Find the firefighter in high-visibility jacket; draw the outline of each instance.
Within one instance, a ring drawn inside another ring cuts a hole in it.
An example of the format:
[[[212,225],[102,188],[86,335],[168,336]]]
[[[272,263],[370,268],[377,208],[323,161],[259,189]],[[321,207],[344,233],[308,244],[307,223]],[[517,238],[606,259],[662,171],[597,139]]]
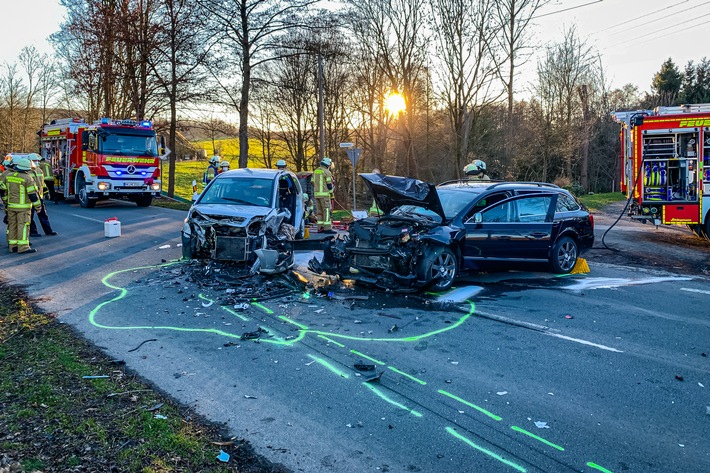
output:
[[[29,158],[31,162],[31,171],[34,175],[35,179],[36,192],[40,202],[38,209],[33,208],[30,220],[30,236],[35,237],[40,237],[37,226],[34,221],[34,215],[37,214],[44,233],[48,236],[56,236],[58,233],[52,229],[44,201],[46,188],[43,173],[39,166],[41,158],[37,153],[30,153]]]
[[[381,213],[379,208],[375,199],[373,199],[370,209],[368,211],[368,216],[371,217],[378,217],[383,213]],[[380,174],[380,170],[376,168],[372,170],[373,175],[374,174]]]
[[[39,168],[42,172],[44,181],[44,185],[48,192],[48,198],[56,204],[59,203],[55,192],[54,181],[54,177],[52,168],[51,163],[47,160],[45,156],[40,156],[40,161],[38,165]]]
[[[35,253],[35,249],[30,247],[29,236],[30,217],[32,208],[39,208],[40,200],[36,191],[34,176],[30,173],[31,163],[28,158],[22,157],[14,160],[15,170],[9,173],[5,173],[0,181],[0,195],[5,203],[8,215],[7,234],[7,241],[10,252],[27,253]]]
[[[330,158],[325,157],[320,163],[319,167],[313,172],[314,195],[316,203],[316,220],[320,231],[327,233],[333,233],[332,226],[332,210],[331,201],[334,191],[333,178],[329,169],[332,163]]]

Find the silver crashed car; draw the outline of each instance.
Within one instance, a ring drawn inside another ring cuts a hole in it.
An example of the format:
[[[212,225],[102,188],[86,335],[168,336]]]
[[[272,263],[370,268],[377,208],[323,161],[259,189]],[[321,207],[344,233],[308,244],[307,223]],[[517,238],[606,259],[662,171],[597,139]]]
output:
[[[252,272],[273,273],[282,272],[293,266],[293,251],[291,241],[303,237],[305,208],[304,202],[308,197],[303,192],[297,176],[290,171],[282,170],[244,168],[228,171],[220,174],[208,184],[189,210],[182,229],[183,258],[211,259],[252,264]]]

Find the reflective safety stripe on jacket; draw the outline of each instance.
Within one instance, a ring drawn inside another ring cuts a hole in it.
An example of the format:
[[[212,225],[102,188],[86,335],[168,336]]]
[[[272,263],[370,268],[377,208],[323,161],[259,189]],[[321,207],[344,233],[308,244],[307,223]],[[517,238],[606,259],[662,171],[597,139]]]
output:
[[[313,174],[314,190],[314,197],[328,197],[332,194],[332,190],[328,187],[332,187],[332,177],[329,172],[326,173],[327,170],[321,167],[320,167],[315,170]]]
[[[53,181],[54,177],[52,171],[51,166],[48,162],[44,161],[42,161],[39,166],[40,168],[43,172],[44,180],[47,181]]]
[[[41,205],[38,198],[33,204],[30,195],[36,195],[36,189],[33,177],[29,174],[15,172],[11,174],[6,174],[4,178],[0,183],[0,189],[6,192],[5,201],[8,209],[30,209],[33,205],[37,208]]]

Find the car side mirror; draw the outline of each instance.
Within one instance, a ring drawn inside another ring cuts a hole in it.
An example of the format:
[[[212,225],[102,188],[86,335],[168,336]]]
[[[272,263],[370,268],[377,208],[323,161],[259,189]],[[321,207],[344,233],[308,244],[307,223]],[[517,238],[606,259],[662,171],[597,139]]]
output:
[[[473,219],[474,223],[481,223],[483,219],[482,216],[481,212],[478,212],[474,214]]]

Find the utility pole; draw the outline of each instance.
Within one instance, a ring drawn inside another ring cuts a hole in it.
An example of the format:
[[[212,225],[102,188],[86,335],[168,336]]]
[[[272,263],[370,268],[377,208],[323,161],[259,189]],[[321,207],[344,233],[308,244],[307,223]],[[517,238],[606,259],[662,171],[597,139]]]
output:
[[[324,152],[325,142],[324,117],[324,97],[323,60],[322,55],[319,50],[318,57],[318,117],[319,139],[319,162],[322,161],[325,156]]]

